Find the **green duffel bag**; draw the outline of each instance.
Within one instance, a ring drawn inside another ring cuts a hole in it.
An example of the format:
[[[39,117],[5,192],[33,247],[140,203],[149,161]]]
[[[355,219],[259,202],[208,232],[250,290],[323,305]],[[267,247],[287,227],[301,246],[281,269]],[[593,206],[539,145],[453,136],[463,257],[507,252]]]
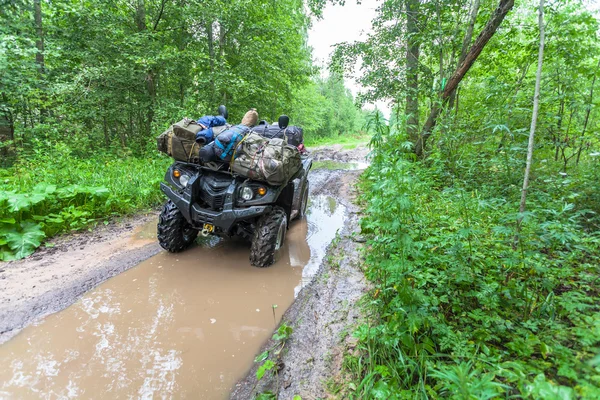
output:
[[[186,139],[175,134],[172,128],[170,128],[157,137],[157,149],[178,161],[182,161],[192,163],[198,163],[200,159],[199,154],[201,146],[193,140]]]
[[[196,134],[203,129],[197,122],[188,118],[184,118],[172,126],[173,133],[178,137],[186,140],[195,142],[196,138]]]
[[[195,142],[196,134],[203,128],[193,120],[185,118],[171,126],[169,129],[157,137],[157,146],[158,150],[168,155],[178,161],[197,163],[199,162],[199,151],[201,146]]]
[[[231,166],[231,170],[236,173],[254,180],[264,181],[269,184],[277,186],[286,184],[298,171],[302,166],[300,153],[296,147],[289,145],[282,139],[268,139],[254,133],[250,133],[243,139],[237,147],[232,159]]]

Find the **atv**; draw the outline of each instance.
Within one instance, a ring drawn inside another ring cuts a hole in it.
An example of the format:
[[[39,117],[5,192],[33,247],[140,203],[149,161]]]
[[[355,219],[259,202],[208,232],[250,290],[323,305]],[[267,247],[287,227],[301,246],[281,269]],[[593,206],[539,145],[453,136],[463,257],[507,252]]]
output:
[[[276,261],[280,249],[283,245],[290,220],[304,217],[307,209],[309,187],[308,174],[312,164],[312,159],[306,155],[302,155],[302,167],[285,185],[273,186],[234,174],[225,169],[217,169],[199,164],[176,161],[166,170],[165,181],[160,184],[161,191],[169,198],[160,213],[157,232],[158,240],[161,247],[170,252],[180,252],[192,245],[200,232],[203,236],[216,235],[222,237],[238,236],[251,242],[250,263],[257,267],[268,267]],[[280,126],[283,130],[282,121],[286,118],[280,118]]]

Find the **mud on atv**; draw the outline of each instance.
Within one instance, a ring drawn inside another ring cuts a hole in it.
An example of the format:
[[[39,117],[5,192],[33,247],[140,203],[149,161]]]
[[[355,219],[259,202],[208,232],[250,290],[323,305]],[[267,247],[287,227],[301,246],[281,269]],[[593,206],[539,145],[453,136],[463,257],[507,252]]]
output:
[[[176,162],[170,166],[160,187],[169,199],[160,214],[158,226],[158,239],[160,246],[170,252],[179,252],[190,246],[195,240],[200,231],[204,236],[213,235],[224,237],[238,236],[251,241],[250,264],[259,267],[268,267],[275,262],[279,250],[283,245],[290,220],[304,217],[307,208],[309,186],[308,173],[312,165],[312,159],[304,155],[301,168],[287,185],[278,187],[241,177],[224,170],[218,171],[196,164]]]

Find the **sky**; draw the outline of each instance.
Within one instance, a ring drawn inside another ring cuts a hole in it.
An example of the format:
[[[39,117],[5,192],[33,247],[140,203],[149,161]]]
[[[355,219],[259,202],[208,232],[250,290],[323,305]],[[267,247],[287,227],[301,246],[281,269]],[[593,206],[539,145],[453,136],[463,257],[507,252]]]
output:
[[[316,65],[321,66],[324,71],[328,63],[335,44],[343,42],[351,42],[364,39],[371,30],[371,21],[376,15],[376,9],[380,1],[376,0],[362,0],[360,4],[356,4],[356,0],[346,0],[345,6],[335,5],[328,2],[323,12],[323,18],[319,20],[313,18],[313,25],[309,32],[308,43],[313,49],[313,58]],[[346,85],[355,97],[362,88],[354,80],[346,79]],[[378,102],[374,105],[369,103],[365,108],[373,109],[376,106],[383,111],[386,116],[389,115],[388,106],[385,102]]]

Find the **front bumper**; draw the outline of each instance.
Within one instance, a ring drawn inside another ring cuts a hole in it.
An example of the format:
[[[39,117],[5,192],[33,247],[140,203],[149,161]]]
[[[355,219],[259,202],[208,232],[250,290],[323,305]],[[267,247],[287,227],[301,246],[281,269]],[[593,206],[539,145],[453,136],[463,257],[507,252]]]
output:
[[[272,206],[268,205],[262,206],[251,206],[243,208],[239,208],[225,207],[222,211],[218,211],[202,208],[196,203],[191,203],[191,197],[188,190],[178,191],[174,190],[162,181],[160,185],[161,190],[170,200],[174,202],[186,220],[198,229],[202,229],[205,224],[210,224],[215,226],[215,233],[229,235],[232,229],[238,222],[253,219],[271,211]]]

